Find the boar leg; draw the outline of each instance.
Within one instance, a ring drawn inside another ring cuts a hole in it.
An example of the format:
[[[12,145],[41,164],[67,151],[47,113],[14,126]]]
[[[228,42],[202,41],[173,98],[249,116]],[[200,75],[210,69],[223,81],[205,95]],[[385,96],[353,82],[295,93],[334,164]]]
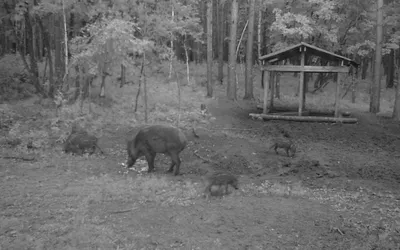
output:
[[[178,175],[179,173],[180,168],[180,164],[181,162],[178,154],[176,153],[172,153],[170,154],[171,160],[171,165],[168,171],[168,172],[172,172],[175,165],[175,170],[174,175]]]
[[[229,184],[225,184],[225,194],[228,194],[229,188],[229,186],[228,188]]]
[[[274,149],[277,155],[278,153],[279,155],[277,148],[278,150],[278,146],[276,144],[274,148]]]
[[[168,173],[172,172],[174,167],[176,164],[174,160],[174,157],[172,153],[170,153],[168,154],[171,160],[171,163],[169,169],[167,170],[167,174]]]
[[[145,155],[145,157],[148,163],[148,171],[149,173],[153,171],[154,171],[154,161],[156,154],[152,152],[147,152]]]

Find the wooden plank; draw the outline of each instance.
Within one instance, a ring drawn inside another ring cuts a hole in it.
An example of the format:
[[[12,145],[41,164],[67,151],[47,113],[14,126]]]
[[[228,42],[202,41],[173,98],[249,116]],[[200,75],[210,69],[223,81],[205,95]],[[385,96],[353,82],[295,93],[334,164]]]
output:
[[[284,116],[278,115],[262,114],[258,114],[250,113],[249,115],[252,119],[265,120],[281,120],[292,121],[313,122],[330,122],[351,123],[357,123],[359,119],[355,118],[348,118],[342,117],[338,118],[334,117],[329,117],[309,116],[288,116],[282,115]]]
[[[348,73],[350,69],[346,66],[313,66],[307,65],[303,66],[299,65],[269,65],[267,66],[263,66],[262,65],[261,70],[275,71],[288,72],[298,72],[305,71],[303,72],[322,73],[333,73],[337,72],[344,73]]]
[[[268,95],[269,89],[270,73],[269,71],[265,71],[264,84],[264,89],[263,108],[263,113],[266,114],[268,113]]]
[[[304,71],[301,71],[299,75],[300,79],[299,80],[299,94],[298,92],[299,98],[299,104],[298,115],[301,116],[302,116],[304,100],[304,94],[303,96],[304,88]],[[302,51],[301,56],[301,66],[304,66],[305,62],[305,51]]]

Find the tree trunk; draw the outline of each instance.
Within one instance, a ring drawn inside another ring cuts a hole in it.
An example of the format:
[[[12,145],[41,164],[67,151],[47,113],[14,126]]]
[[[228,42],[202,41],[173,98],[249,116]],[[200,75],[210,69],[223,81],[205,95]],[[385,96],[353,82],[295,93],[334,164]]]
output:
[[[68,35],[70,39],[71,38],[75,36],[74,32],[75,34],[75,15],[74,13],[70,13],[70,18],[69,22],[70,20],[69,24],[70,30]]]
[[[198,48],[198,46],[199,42],[195,41],[194,40],[192,49],[193,55],[193,61],[197,64],[199,63]]]
[[[396,63],[397,75],[397,82],[395,90],[395,102],[393,110],[392,118],[397,121],[400,121],[400,63],[399,65],[400,59],[400,51],[399,49],[397,53],[398,59],[397,61],[395,58],[394,62],[398,62]]]
[[[89,106],[90,104],[90,87],[92,83],[93,79],[93,76],[89,74],[87,69],[86,68],[87,66],[85,65],[81,68],[84,68],[83,76],[84,77],[80,80],[83,81],[81,85],[82,91],[82,98],[89,98]]]
[[[39,77],[38,66],[37,61],[35,55],[35,50],[36,48],[34,42],[34,31],[28,9],[24,14],[26,33],[28,36],[26,40],[28,40],[30,64],[30,76],[32,84],[35,88],[37,92],[44,95],[44,96],[48,96],[47,95],[43,90],[42,86],[39,81]]]
[[[81,98],[81,108],[82,110],[83,102],[83,88],[81,88],[81,84],[83,87],[84,83],[85,75],[83,72],[85,70],[80,70],[78,65],[77,67],[76,65],[75,69],[76,73],[75,82],[75,90],[74,101],[78,100],[79,95]]]
[[[141,77],[141,79],[140,79],[143,83],[144,100],[145,112],[145,122],[147,125],[148,121],[148,103],[147,82],[146,77],[144,64],[145,60],[145,52],[143,55],[143,60],[142,64],[143,70]],[[177,81],[178,82],[179,82],[178,78]]]
[[[212,0],[208,0],[207,5],[207,97],[212,97],[213,93],[213,81],[212,77],[213,65],[213,52],[212,47],[213,49],[213,35],[212,30],[213,32],[213,24],[212,26],[213,20],[213,2]]]
[[[53,15],[55,15],[54,19],[54,25],[55,31],[54,35],[55,37],[54,41],[55,45],[55,70],[56,76],[58,80],[62,79],[63,73],[63,67],[62,52],[63,52],[62,48],[63,36],[62,27],[60,21],[60,16],[56,14]]]
[[[44,37],[43,30],[40,26],[39,24],[39,30],[38,28],[39,33],[38,40],[39,38],[38,43],[38,49],[37,47],[38,53],[38,59],[41,63],[42,62],[44,54],[44,47],[43,43]]]
[[[267,26],[265,22],[261,24],[261,47],[262,49],[261,54],[264,55],[268,54],[269,52],[267,45]],[[261,16],[262,20],[266,20],[268,13],[268,9],[261,6]]]
[[[29,51],[31,54],[32,52],[36,62],[38,59],[38,52],[37,50],[38,38],[36,34],[37,34],[37,32],[36,28],[34,24],[32,24],[32,30],[31,39],[30,43],[31,42],[33,47],[33,51]]]
[[[220,0],[219,0],[219,4],[220,4],[219,8],[218,23],[219,32],[216,34],[219,34],[218,49],[218,80],[222,86],[223,83],[224,73],[223,71],[224,65],[224,60],[225,30],[225,19],[224,2],[226,1]]]
[[[308,90],[308,86],[311,79],[312,73],[304,73],[304,90],[307,94]]]
[[[170,38],[170,45],[171,43],[170,52],[170,60],[169,71],[169,75],[168,79],[171,79],[172,73],[172,64],[174,52],[174,41],[173,34],[171,31]],[[175,14],[174,7],[174,3],[172,0],[171,13],[171,22],[174,23],[174,18]]]
[[[374,80],[372,83],[371,91],[370,106],[369,112],[377,114],[380,110],[380,93],[381,87],[380,89],[381,73],[382,51],[382,45],[383,31],[382,33],[383,17],[382,11],[383,5],[383,0],[377,0],[377,25],[376,46],[375,65],[374,76]]]
[[[121,77],[120,88],[122,88],[126,83],[126,68],[122,63],[121,66],[121,72],[120,79]]]
[[[278,99],[280,99],[280,78],[281,74],[280,72],[276,72],[275,77],[275,97]]]
[[[362,67],[361,78],[363,80],[365,80],[367,77],[368,68],[369,60],[368,58],[364,58],[364,60],[363,58],[361,63],[362,63],[361,69]]]
[[[236,83],[235,78],[237,58],[236,57],[236,44],[237,30],[238,8],[238,4],[237,0],[232,0],[231,13],[230,39],[229,44],[229,57],[228,74],[227,95],[228,99],[232,100],[236,100],[237,96]]]
[[[201,24],[203,24],[203,31],[206,35],[207,33],[207,20],[206,22],[207,14],[207,8],[206,1],[200,1],[199,8],[201,9],[199,10],[200,16],[199,14]],[[198,63],[203,63],[204,55],[203,56],[204,47],[202,43],[200,41],[197,45]]]
[[[217,0],[212,0],[212,33],[215,34],[217,34],[218,30],[218,8],[219,1]],[[213,54],[213,60],[218,58],[218,50],[215,48],[218,48],[218,43],[219,37],[215,35],[213,36],[212,47],[213,49],[214,47]]]
[[[389,55],[387,55],[386,66],[386,88],[393,88],[394,84],[394,75],[395,71],[394,64],[395,56],[394,49],[391,49],[391,51]]]
[[[54,81],[54,68],[53,61],[51,53],[51,39],[50,35],[48,31],[48,27],[45,28],[41,19],[39,19],[38,22],[43,39],[42,43],[45,48],[46,54],[45,54],[47,59],[49,68],[49,83],[48,96],[52,98],[54,97],[55,84]]]
[[[224,30],[225,38],[227,38],[226,42],[224,44],[224,53],[223,51],[224,57],[224,61],[227,62],[228,62],[228,70],[229,68],[229,48],[230,30],[230,21],[228,21],[229,16],[227,13],[229,12],[227,11],[226,15],[225,13],[225,18],[226,20]],[[228,1],[225,1],[225,9],[227,9],[231,8],[231,4],[227,4],[232,2]]]
[[[68,43],[67,26],[67,22],[66,18],[65,5],[64,0],[62,0],[62,7],[63,13],[62,17],[63,23],[63,32],[64,56],[63,60],[64,59],[63,78],[63,83],[67,77],[68,73]]]
[[[247,43],[246,60],[245,82],[245,92],[244,99],[252,99],[254,98],[253,91],[253,46],[254,30],[255,4],[255,0],[250,0],[249,13],[248,35]]]
[[[261,69],[262,65],[262,61],[260,59],[262,55],[262,12],[262,0],[259,0],[259,7],[258,16],[257,35],[257,41],[258,47],[257,45],[258,59],[258,63]],[[263,79],[264,81],[264,75],[262,71],[261,72],[261,84],[262,88],[264,88],[264,84]]]
[[[175,54],[175,55],[179,61],[184,62],[186,60],[185,57],[184,44],[183,46],[184,41],[184,37],[180,35],[178,36],[177,36],[174,42]]]
[[[183,44],[185,53],[186,72],[187,78],[187,84],[190,85],[190,74],[189,59],[189,55],[187,45],[188,41],[186,33],[184,36],[184,40]]]

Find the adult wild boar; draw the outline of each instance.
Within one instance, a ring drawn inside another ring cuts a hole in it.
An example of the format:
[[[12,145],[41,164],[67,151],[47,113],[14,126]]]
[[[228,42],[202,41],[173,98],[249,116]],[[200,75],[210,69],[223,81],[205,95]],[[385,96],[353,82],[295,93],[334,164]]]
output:
[[[174,175],[178,175],[179,174],[181,159],[180,161],[179,153],[184,150],[187,144],[187,140],[185,134],[178,128],[167,125],[151,125],[140,129],[134,138],[127,143],[128,160],[127,165],[128,168],[134,165],[137,159],[142,156],[145,156],[148,163],[148,172],[154,171],[154,160],[157,153],[161,153],[169,156],[172,162],[168,171],[166,172],[172,172],[175,165]]]

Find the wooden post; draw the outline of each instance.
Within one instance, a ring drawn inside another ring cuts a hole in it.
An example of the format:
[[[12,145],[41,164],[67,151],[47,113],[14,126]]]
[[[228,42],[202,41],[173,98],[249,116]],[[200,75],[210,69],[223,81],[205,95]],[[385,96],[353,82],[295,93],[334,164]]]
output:
[[[334,116],[335,118],[339,117],[340,101],[340,84],[342,76],[342,75],[343,74],[338,72],[337,79],[335,102],[335,111]],[[341,64],[343,67],[343,60]]]
[[[336,118],[339,117],[340,100],[340,84],[342,73],[336,73],[338,74],[337,81],[336,91],[335,102],[335,113],[334,115]]]
[[[263,74],[265,74],[264,79],[264,92],[263,109],[263,113],[266,114],[268,113],[268,97],[270,76],[270,72],[264,69]]]
[[[304,71],[301,71],[299,75],[300,75],[299,88],[299,94],[298,92],[299,98],[299,104],[298,115],[301,116],[302,116],[304,100],[304,94],[303,96],[304,90]],[[305,50],[304,48],[301,52],[301,66],[304,66],[305,64]]]
[[[269,84],[271,87],[270,92],[269,109],[270,110],[274,109],[273,108],[273,104],[275,89],[275,85],[276,71],[272,71],[274,72],[270,72],[271,76],[269,79],[270,84]]]

